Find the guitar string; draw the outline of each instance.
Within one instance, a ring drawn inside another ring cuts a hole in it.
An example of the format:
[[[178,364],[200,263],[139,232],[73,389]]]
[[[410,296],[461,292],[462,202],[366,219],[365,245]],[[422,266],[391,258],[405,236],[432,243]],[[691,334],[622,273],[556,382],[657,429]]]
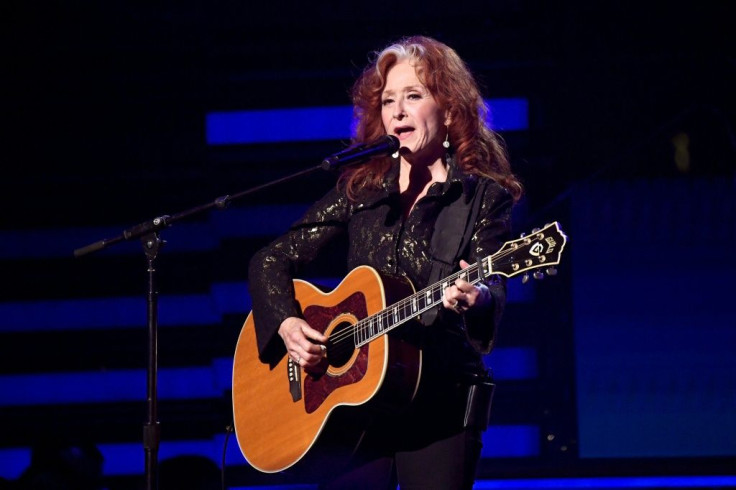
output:
[[[469,276],[474,273],[478,273],[478,278],[468,282],[474,284],[481,280],[477,262],[467,268],[453,273],[442,281],[435,283],[375,314],[360,320],[330,338],[331,344],[341,343],[353,339],[358,331],[365,331],[369,328],[366,324],[375,323],[372,319],[388,319],[391,311],[402,310],[407,306],[412,298],[418,298],[429,292],[433,298],[437,288],[441,288],[443,284],[449,283],[464,275]],[[415,314],[404,318],[375,334],[366,337],[366,342],[381,335],[384,331],[388,331],[402,324],[408,319],[430,309],[441,301],[432,299],[431,304]],[[510,248],[504,250],[500,250],[495,254],[487,257],[481,262],[498,262],[512,253],[517,252],[519,248]],[[539,241],[541,237],[534,240],[530,237],[523,237],[508,243],[513,244],[518,241],[526,241],[525,246],[529,245],[534,241]],[[549,226],[533,235],[538,235],[554,225]],[[492,270],[488,273],[483,272],[485,276],[492,274]],[[352,344],[357,347],[356,343]]]

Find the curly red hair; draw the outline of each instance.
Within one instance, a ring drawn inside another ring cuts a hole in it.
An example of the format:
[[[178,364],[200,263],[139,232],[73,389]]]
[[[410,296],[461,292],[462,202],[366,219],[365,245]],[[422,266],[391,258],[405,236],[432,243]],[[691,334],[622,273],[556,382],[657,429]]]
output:
[[[517,201],[523,192],[522,185],[512,172],[504,143],[501,137],[490,129],[485,122],[487,111],[475,79],[463,61],[452,48],[434,39],[423,36],[414,36],[404,38],[376,53],[374,58],[354,84],[351,92],[355,118],[357,122],[353,143],[363,143],[373,141],[385,135],[381,114],[381,97],[389,69],[399,61],[408,60],[415,65],[418,77],[431,93],[439,105],[448,111],[450,121],[449,137],[454,153],[456,163],[464,172],[492,178],[505,187]],[[355,198],[362,189],[378,187],[391,165],[390,157],[375,158],[360,166],[346,169],[340,180],[345,186],[348,197]]]

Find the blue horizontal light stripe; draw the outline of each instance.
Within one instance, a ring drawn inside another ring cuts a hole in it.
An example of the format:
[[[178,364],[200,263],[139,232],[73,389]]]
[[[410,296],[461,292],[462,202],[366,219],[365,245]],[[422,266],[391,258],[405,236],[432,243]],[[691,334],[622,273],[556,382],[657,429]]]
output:
[[[308,141],[342,139],[350,136],[352,120],[352,108],[348,106],[337,106],[333,107],[318,107],[239,111],[215,112],[206,114],[206,133],[207,143],[211,145]]]
[[[235,434],[231,434],[227,439],[224,433],[216,435],[210,439],[171,441],[165,439],[161,441],[158,458],[162,462],[169,458],[184,455],[197,455],[209,458],[220,468],[223,450],[227,442],[225,461],[228,466],[245,466],[247,463],[239,448]],[[136,475],[144,473],[144,454],[142,443],[108,443],[97,445],[104,458],[103,474],[107,476]],[[511,427],[505,430],[500,426],[491,426],[487,431],[493,435],[498,450],[491,453],[495,456],[510,457],[523,456],[517,448],[527,445],[526,441],[519,442],[513,439],[517,437],[527,438],[524,428]],[[30,463],[31,455],[30,448],[18,447],[0,449],[0,477],[11,479],[17,478]],[[504,452],[502,448],[509,448],[512,450]],[[164,427],[166,421],[160,421]]]
[[[87,329],[129,328],[147,326],[146,297],[129,297],[35,301],[0,303],[0,332],[61,331]],[[212,325],[221,323],[223,313],[227,312],[228,306],[219,301],[213,302],[213,296],[209,294],[193,295],[160,295],[158,302],[158,325],[162,327],[196,325]],[[246,294],[242,299],[243,312],[251,305]],[[217,311],[215,305],[226,309]],[[223,285],[217,290],[221,290],[227,286]]]
[[[126,370],[109,370],[97,372],[76,372],[2,375],[0,379],[0,391],[5,394],[0,402],[0,406],[22,406],[56,404],[101,403],[136,401],[146,399],[146,369],[128,369]],[[221,397],[223,393],[232,387],[232,361],[228,359],[218,359],[209,367],[162,368],[158,370],[158,395],[160,399],[177,400]]]
[[[555,488],[560,489],[588,488],[612,490],[618,490],[630,488],[658,489],[662,490],[672,488],[709,489],[721,489],[734,487],[736,483],[736,476],[655,476],[651,477],[626,477],[552,478],[524,479],[492,480],[476,480],[472,490],[506,489],[511,490],[530,490]],[[318,485],[306,485],[295,484],[291,485],[260,486],[246,486],[228,487],[232,490],[316,490]]]
[[[529,128],[529,111],[528,100],[524,98],[499,98],[497,99],[486,99],[485,102],[489,112],[487,123],[492,128],[497,131],[514,131],[525,130]]]
[[[145,466],[144,453],[142,443],[111,443],[96,445],[104,457],[103,475],[108,476],[138,475],[143,474]],[[220,434],[208,440],[161,441],[158,456],[160,462],[173,457],[187,455],[197,455],[209,458],[219,467],[221,466],[223,449],[225,442],[225,434]],[[0,450],[0,477],[11,479],[16,479],[30,463],[31,457],[31,448],[7,448]],[[246,464],[233,434],[227,440],[226,465],[241,465]]]
[[[161,236],[167,241],[162,253],[216,250],[223,238],[261,237],[283,233],[306,211],[308,204],[290,204],[288,205],[263,205],[237,208],[233,207],[221,212],[211,212],[205,222],[179,222],[172,226],[161,231]],[[72,257],[75,250],[94,243],[119,237],[127,228],[122,226],[118,228],[108,227],[23,230],[0,230],[0,259],[52,258],[57,257]],[[96,253],[108,255],[119,255],[144,254],[140,241],[136,240],[118,242]],[[84,256],[75,260],[85,260]]]
[[[349,139],[352,133],[353,117],[351,106],[334,106],[328,107],[294,108],[284,109],[225,111],[207,113],[205,122],[207,143],[211,145],[242,144],[313,141],[343,139]],[[489,110],[488,125],[499,131],[524,130],[528,128],[528,101],[523,98],[505,98],[503,99],[486,99],[485,103]]]
[[[319,488],[318,484],[280,484],[276,485],[267,485],[245,486],[228,487],[228,490],[318,490]]]
[[[532,425],[490,425],[483,435],[483,447],[481,453],[481,457],[531,457],[538,456],[540,452],[540,427]]]
[[[533,379],[538,376],[538,367],[537,362],[536,349],[531,347],[507,347],[494,349],[491,353],[485,356],[486,365],[492,368],[495,379],[512,380]]]
[[[19,406],[55,404],[103,403],[140,400],[145,398],[146,390],[146,374],[144,369],[116,370],[57,373],[12,374],[0,376],[0,393],[4,393],[0,406]],[[215,358],[209,366],[175,368],[159,368],[158,373],[158,383],[159,397],[163,399],[194,399],[219,397],[232,387],[232,357]],[[519,354],[524,349],[512,349],[508,354],[505,348],[498,348],[493,352],[510,364],[526,362],[527,357],[525,353]],[[505,380],[505,372],[532,371],[528,368],[520,367],[507,370],[494,368],[494,376],[497,381]],[[520,379],[513,376],[511,380]]]
[[[675,488],[704,489],[716,489],[731,488],[736,485],[736,476],[657,476],[635,477],[606,477],[522,479],[514,480],[480,480],[473,486],[474,490],[502,489],[520,490],[550,488],[572,489],[577,488],[623,489],[630,488],[660,489]]]

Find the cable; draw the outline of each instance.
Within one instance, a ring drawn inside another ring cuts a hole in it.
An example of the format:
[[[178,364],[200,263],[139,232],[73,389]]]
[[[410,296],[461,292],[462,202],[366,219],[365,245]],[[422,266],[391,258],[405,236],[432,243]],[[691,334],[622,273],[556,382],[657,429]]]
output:
[[[224,439],[223,448],[221,470],[221,484],[222,490],[227,490],[226,483],[226,478],[225,474],[226,470],[226,462],[227,446],[230,434],[234,431],[233,423],[226,426],[225,441]]]

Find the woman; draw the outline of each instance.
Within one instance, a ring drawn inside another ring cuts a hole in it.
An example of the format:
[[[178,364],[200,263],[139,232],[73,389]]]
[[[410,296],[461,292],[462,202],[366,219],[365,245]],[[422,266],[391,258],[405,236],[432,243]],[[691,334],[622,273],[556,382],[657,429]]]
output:
[[[382,50],[353,86],[352,96],[357,122],[355,144],[371,142],[387,134],[397,136],[401,148],[395,155],[375,158],[343,171],[337,186],[315,204],[287,233],[257,253],[250,262],[249,279],[260,359],[268,363],[287,354],[308,373],[324,360],[326,336],[305,322],[295,301],[292,279],[299,267],[315,258],[328,243],[346,233],[348,238],[348,268],[369,265],[384,275],[407,277],[418,291],[493,253],[510,237],[510,210],[523,191],[512,172],[500,138],[486,127],[483,102],[477,85],[464,63],[451,48],[429,37],[408,37]],[[422,350],[422,372],[418,390],[408,409],[388,415],[379,413],[367,429],[350,467],[326,484],[325,488],[395,488],[397,480],[402,490],[413,488],[472,488],[481,446],[481,433],[486,428],[491,386],[482,358],[491,349],[505,301],[505,281],[490,276],[474,285],[460,278],[444,290],[441,307],[422,315],[420,323],[408,324],[400,336]]]

